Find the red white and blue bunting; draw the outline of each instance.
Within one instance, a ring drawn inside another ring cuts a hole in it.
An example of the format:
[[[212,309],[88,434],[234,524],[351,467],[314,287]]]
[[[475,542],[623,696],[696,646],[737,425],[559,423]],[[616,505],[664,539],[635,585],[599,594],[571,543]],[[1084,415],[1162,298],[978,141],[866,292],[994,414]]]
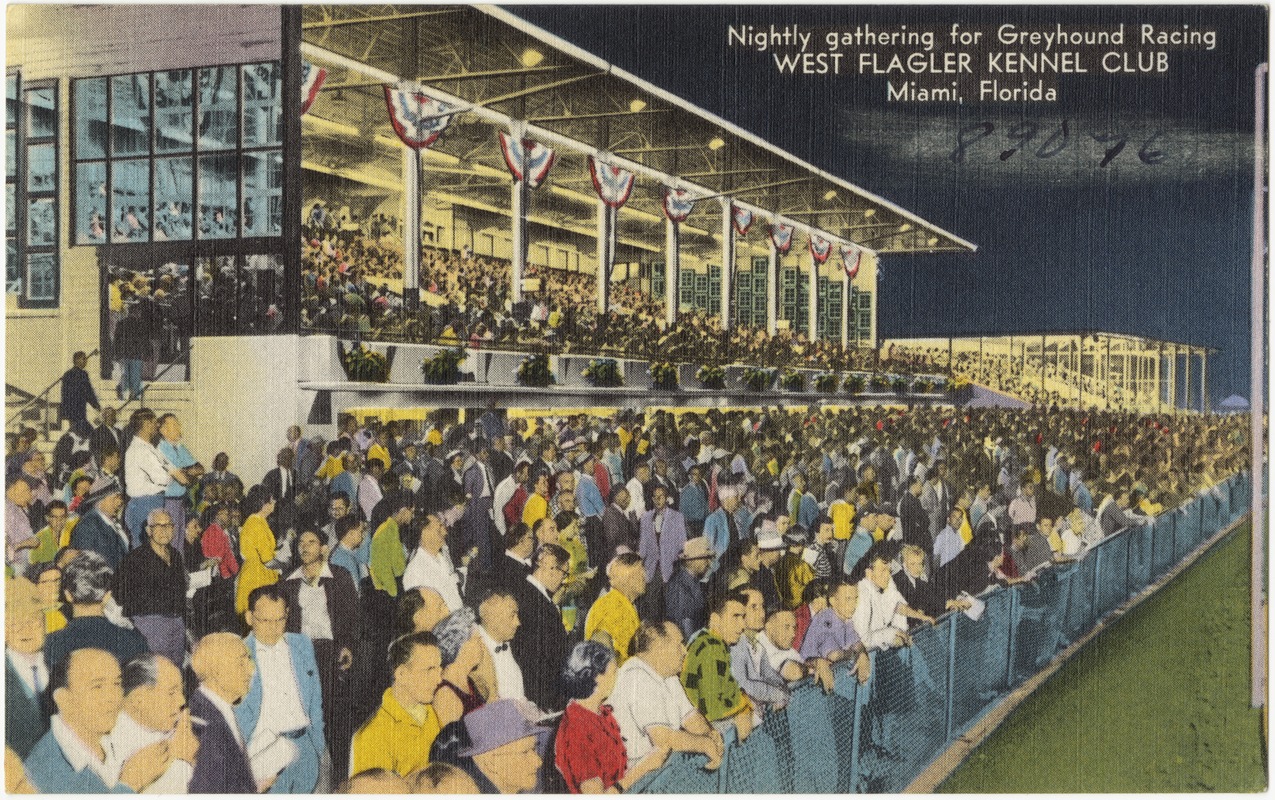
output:
[[[302,100],[301,115],[306,114],[314,102],[327,75],[327,71],[303,60],[302,69],[301,94]]]
[[[791,247],[793,236],[793,226],[776,223],[771,226],[770,231],[770,238],[777,251],[781,254],[786,254]]]
[[[515,182],[526,179],[528,187],[532,189],[538,188],[547,176],[555,161],[556,154],[553,149],[529,139],[516,139],[502,131],[498,131],[500,143],[505,162],[512,175]]]
[[[675,223],[682,223],[688,218],[693,209],[695,200],[689,191],[666,188],[663,203],[663,209],[668,219]]]
[[[751,227],[753,220],[753,214],[750,210],[736,206],[732,204],[731,209],[733,226],[736,232],[740,236],[746,236]]]
[[[821,265],[827,261],[831,252],[831,242],[823,239],[811,233],[809,241],[809,246],[812,257],[815,263]]]
[[[619,167],[613,166],[590,156],[588,162],[592,182],[596,192],[607,206],[614,209],[622,207],[627,201],[631,193],[635,179],[634,173],[626,171]]]
[[[843,245],[840,249],[841,256],[845,273],[849,279],[853,280],[858,274],[862,253],[861,249],[853,245]]]
[[[385,85],[384,90],[386,103],[392,125],[399,138],[409,147],[415,150],[427,149],[436,141],[448,124],[452,114],[458,110],[450,105],[434,99],[418,91],[398,89]]]

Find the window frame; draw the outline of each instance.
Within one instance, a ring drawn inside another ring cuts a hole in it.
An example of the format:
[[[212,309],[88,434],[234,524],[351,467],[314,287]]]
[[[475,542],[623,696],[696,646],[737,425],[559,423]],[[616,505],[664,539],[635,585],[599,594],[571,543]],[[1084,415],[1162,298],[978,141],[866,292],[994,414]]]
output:
[[[13,186],[14,198],[14,232],[12,237],[6,232],[6,251],[11,240],[21,288],[13,293],[19,309],[57,309],[60,305],[61,281],[61,239],[60,194],[62,166],[58,150],[58,142],[61,125],[61,95],[59,81],[55,78],[26,81],[19,65],[6,69],[6,83],[10,77],[15,80],[16,119],[10,120],[6,109],[6,137],[10,131],[14,134],[14,153],[15,167],[13,176],[6,175],[6,191]],[[27,93],[46,89],[52,92],[54,118],[51,133],[34,137],[29,130],[31,123],[31,107],[26,100]],[[49,147],[53,156],[52,181],[48,188],[37,190],[30,189],[28,148]],[[33,244],[29,241],[30,205],[37,201],[48,201],[52,207],[52,241],[46,244]],[[49,296],[33,297],[31,291],[33,284],[30,262],[33,257],[46,257],[52,261],[51,289]],[[6,296],[10,295],[8,277],[6,273]]]

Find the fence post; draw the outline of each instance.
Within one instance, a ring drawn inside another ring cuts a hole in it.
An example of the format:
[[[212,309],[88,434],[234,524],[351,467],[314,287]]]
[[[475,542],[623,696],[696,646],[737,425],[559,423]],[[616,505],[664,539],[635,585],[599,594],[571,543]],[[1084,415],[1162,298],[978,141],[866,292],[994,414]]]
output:
[[[870,661],[870,677],[867,683],[859,684],[852,671],[846,671],[855,688],[850,760],[850,773],[852,777],[851,793],[858,793],[861,780],[859,762],[861,734],[862,710],[867,701],[868,695],[874,685],[877,675],[877,651],[871,651],[869,655]]]
[[[1099,592],[1100,579],[1102,572],[1103,558],[1106,548],[1100,544],[1096,549],[1095,555],[1094,569],[1091,587],[1091,610],[1092,618],[1086,628],[1091,628],[1095,626],[1100,619]]]
[[[1009,628],[1008,637],[1008,654],[1006,684],[1008,688],[1013,688],[1016,675],[1015,671],[1016,633],[1018,625],[1019,604],[1018,600],[1022,585],[1016,585],[1009,588],[1010,594],[1010,606],[1008,618]]]
[[[956,629],[959,621],[958,612],[949,617],[948,653],[947,674],[947,693],[945,715],[945,742],[950,742],[952,738],[954,715],[955,678],[956,649],[957,637]]]

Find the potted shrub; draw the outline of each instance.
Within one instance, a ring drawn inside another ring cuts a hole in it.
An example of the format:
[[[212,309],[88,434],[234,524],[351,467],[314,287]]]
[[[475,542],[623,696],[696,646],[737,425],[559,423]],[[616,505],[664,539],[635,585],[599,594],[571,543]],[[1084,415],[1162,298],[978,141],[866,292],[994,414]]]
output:
[[[341,352],[341,359],[343,367],[349,380],[359,382],[377,382],[382,383],[388,381],[389,375],[389,363],[385,356],[369,349],[359,342],[354,342],[350,349]]]
[[[837,390],[840,384],[839,378],[836,373],[828,372],[824,372],[815,376],[814,381],[814,387],[816,391],[826,394],[834,394]]]
[[[651,377],[654,389],[664,391],[676,391],[679,387],[678,369],[675,365],[667,361],[653,362],[649,365],[648,371]]]
[[[847,377],[844,386],[845,391],[852,395],[859,395],[864,391],[866,384],[864,377],[858,374],[852,374]]]
[[[466,358],[464,348],[450,348],[442,351],[429,358],[423,359],[420,366],[425,383],[435,385],[448,385],[458,383],[460,376],[459,364]]]
[[[913,383],[912,390],[914,393],[923,394],[932,392],[934,389],[934,384],[930,379],[924,378],[919,378]]]
[[[619,369],[618,364],[614,359],[603,358],[601,359],[592,359],[581,373],[592,386],[599,387],[618,387],[624,385]]]
[[[704,389],[722,390],[725,386],[726,371],[722,366],[704,365],[697,370],[696,379],[700,382]]]
[[[550,365],[548,354],[532,354],[523,359],[517,370],[517,379],[520,384],[533,387],[546,387],[552,385],[555,381]]]
[[[792,368],[786,368],[783,373],[780,379],[780,385],[783,390],[794,392],[801,392],[805,391],[805,378],[804,374]]]
[[[766,369],[751,366],[744,368],[741,376],[741,380],[745,387],[754,392],[761,392],[768,388],[774,376],[774,372]]]
[[[903,376],[894,376],[891,382],[890,387],[893,392],[897,394],[902,394],[908,391],[909,387],[909,382],[907,378]]]
[[[884,392],[888,390],[889,384],[885,376],[873,373],[869,383],[870,387],[873,392]]]

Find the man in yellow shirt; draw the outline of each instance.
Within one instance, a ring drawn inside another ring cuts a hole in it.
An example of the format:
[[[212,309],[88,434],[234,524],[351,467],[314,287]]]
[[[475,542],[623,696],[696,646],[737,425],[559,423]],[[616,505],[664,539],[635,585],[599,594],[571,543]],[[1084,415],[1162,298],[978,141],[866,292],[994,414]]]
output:
[[[646,588],[645,571],[641,557],[637,553],[625,552],[616,556],[608,566],[607,574],[612,588],[594,603],[587,616],[584,631],[585,638],[608,644],[616,652],[618,664],[622,664],[628,658],[630,642],[641,624],[635,603],[644,593]]]
[[[377,768],[386,769],[404,777],[416,770],[427,766],[430,749],[440,730],[439,720],[431,703],[442,678],[441,657],[436,638],[430,632],[418,632],[401,637],[392,643],[388,652],[394,678],[391,687],[385,691],[381,705],[375,714],[355,733],[352,743],[350,775]]]

